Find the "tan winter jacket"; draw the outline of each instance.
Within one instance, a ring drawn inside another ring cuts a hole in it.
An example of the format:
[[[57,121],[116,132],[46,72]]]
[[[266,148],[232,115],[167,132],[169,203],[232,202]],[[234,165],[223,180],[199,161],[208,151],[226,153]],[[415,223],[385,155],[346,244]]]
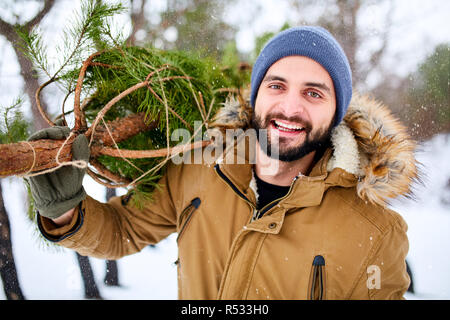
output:
[[[213,165],[189,164],[176,165],[171,163],[166,174],[160,181],[162,188],[154,193],[154,201],[145,205],[142,210],[135,208],[127,196],[115,197],[106,205],[89,197],[81,203],[79,213],[69,225],[58,228],[49,220],[39,217],[39,227],[46,237],[81,254],[100,258],[115,259],[138,252],[147,245],[157,243],[172,233],[178,232],[178,282],[180,299],[401,299],[410,284],[404,261],[408,251],[407,226],[400,216],[386,207],[387,199],[407,193],[412,180],[416,177],[416,167],[413,155],[414,145],[407,137],[403,128],[384,107],[371,100],[355,96],[345,119],[333,132],[332,146],[315,165],[309,176],[298,175],[294,180],[287,195],[262,209],[264,215],[259,219],[254,219],[257,195],[251,163],[235,164],[217,163]],[[225,110],[228,115],[242,114]]]

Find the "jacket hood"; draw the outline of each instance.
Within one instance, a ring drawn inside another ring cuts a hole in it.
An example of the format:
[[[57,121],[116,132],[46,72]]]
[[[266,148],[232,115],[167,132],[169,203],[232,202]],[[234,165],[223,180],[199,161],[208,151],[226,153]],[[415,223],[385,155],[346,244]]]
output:
[[[363,200],[386,207],[390,200],[400,196],[407,197],[412,197],[412,185],[418,178],[418,163],[415,157],[416,144],[410,137],[405,127],[391,112],[385,105],[371,98],[354,93],[348,110],[342,122],[333,129],[331,137],[332,149],[332,154],[327,164],[327,171],[331,172],[335,169],[339,168],[355,176],[357,194]],[[216,114],[209,124],[209,128],[226,129],[250,128],[252,110],[249,106],[248,100],[241,97],[237,98],[230,96]]]

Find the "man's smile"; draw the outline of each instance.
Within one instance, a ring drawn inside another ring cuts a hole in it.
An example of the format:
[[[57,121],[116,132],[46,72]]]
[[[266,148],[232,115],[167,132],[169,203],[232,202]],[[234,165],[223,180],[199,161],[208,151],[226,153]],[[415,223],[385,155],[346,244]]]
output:
[[[290,123],[287,122],[282,120],[271,120],[270,123],[270,127],[272,130],[276,130],[277,134],[280,136],[293,137],[300,136],[300,135],[305,133],[306,135],[306,129],[302,126],[298,124]]]

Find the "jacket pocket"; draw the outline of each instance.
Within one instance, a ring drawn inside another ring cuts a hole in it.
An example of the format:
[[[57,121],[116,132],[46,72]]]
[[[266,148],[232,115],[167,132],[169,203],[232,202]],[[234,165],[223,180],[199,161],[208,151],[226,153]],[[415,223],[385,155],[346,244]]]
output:
[[[185,209],[181,212],[179,220],[180,222],[180,227],[178,233],[177,240],[176,238],[177,243],[179,242],[187,227],[192,218],[193,214],[198,208],[201,202],[200,198],[196,197],[191,202]]]
[[[313,258],[312,269],[310,275],[308,290],[308,300],[325,300],[325,290],[326,286],[325,275],[325,260],[322,255],[318,255]]]

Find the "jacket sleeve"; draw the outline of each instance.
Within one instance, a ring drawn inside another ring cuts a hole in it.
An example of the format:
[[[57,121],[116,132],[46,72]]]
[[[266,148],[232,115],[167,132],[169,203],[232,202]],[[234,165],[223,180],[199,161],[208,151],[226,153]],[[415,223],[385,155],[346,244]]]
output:
[[[404,295],[408,288],[410,283],[410,279],[406,267],[406,258],[409,248],[409,242],[406,234],[407,226],[405,222],[399,217],[395,223],[384,234],[370,256],[357,286],[352,296],[367,296],[367,299],[374,300],[397,300],[404,299]]]
[[[175,177],[179,179],[177,171],[181,165],[176,166],[171,164],[167,166],[166,174],[159,181],[160,188],[155,189],[150,200],[146,200],[139,208],[134,205],[134,200],[126,196],[114,197],[107,203],[101,203],[88,196],[79,206],[70,223],[58,228],[51,220],[38,215],[38,225],[41,232],[46,238],[63,246],[72,249],[85,256],[90,256],[105,259],[116,259],[139,251],[149,244],[154,244],[176,231],[177,211],[174,202],[177,191],[170,183]]]

